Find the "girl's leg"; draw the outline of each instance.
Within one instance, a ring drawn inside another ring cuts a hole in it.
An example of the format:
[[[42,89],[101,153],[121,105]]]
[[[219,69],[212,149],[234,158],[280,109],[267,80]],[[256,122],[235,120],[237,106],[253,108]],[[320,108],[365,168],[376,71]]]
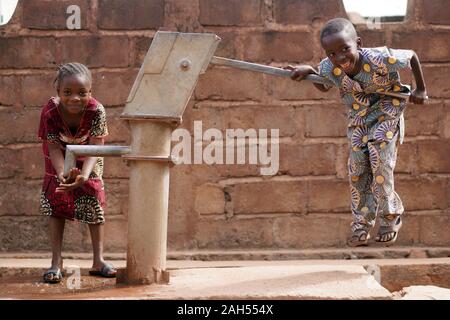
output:
[[[107,265],[103,257],[103,251],[104,229],[104,224],[89,224],[90,231],[92,244],[93,248],[93,267],[92,265],[93,270],[101,271],[104,266]],[[110,276],[116,273],[113,267],[107,268],[107,272]]]
[[[65,219],[63,218],[50,217],[49,228],[50,226],[50,235],[52,250],[52,263],[51,268],[62,268],[62,250],[63,236],[65,224]]]
[[[46,273],[46,280],[50,280],[50,281],[54,280],[56,281],[55,277],[59,278],[58,270],[62,270],[62,263],[63,265],[62,256],[62,250],[63,236],[65,223],[65,219],[63,218],[50,217],[49,224],[49,229],[50,237],[52,252],[52,260],[51,267]],[[51,271],[51,273],[47,272]]]

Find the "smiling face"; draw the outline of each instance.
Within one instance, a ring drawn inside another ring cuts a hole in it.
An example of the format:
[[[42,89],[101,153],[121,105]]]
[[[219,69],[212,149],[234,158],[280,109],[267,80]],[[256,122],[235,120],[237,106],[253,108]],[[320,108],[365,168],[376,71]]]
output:
[[[361,38],[355,36],[344,30],[339,32],[330,34],[322,38],[321,43],[328,57],[335,66],[342,68],[345,73],[349,75],[354,75],[358,73],[360,68],[360,59],[358,51],[362,44]]]
[[[67,113],[75,115],[81,113],[84,109],[88,103],[91,96],[91,84],[89,80],[85,76],[81,75],[71,75],[63,78],[57,91],[60,98],[61,105]]]

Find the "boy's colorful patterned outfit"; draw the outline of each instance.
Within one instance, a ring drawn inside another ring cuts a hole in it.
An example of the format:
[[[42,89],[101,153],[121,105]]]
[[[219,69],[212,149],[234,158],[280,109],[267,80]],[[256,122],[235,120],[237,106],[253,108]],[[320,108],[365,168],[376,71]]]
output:
[[[55,193],[55,189],[58,187],[59,183],[56,172],[51,162],[48,147],[48,143],[58,144],[63,155],[65,155],[65,146],[69,144],[88,144],[89,137],[103,138],[108,134],[105,111],[104,107],[98,102],[95,99],[91,98],[83,113],[81,121],[79,126],[75,132],[71,131],[62,118],[59,109],[59,98],[51,98],[47,104],[42,110],[38,136],[42,140],[43,151],[45,159],[45,175],[41,194],[40,209],[41,214],[78,221],[91,224],[99,224],[104,223],[105,193],[102,177],[103,171],[103,158],[98,157],[94,168],[87,181],[80,187],[66,193]],[[76,166],[81,170],[85,157],[77,157]]]
[[[404,210],[401,199],[395,191],[393,174],[397,155],[397,140],[402,144],[404,131],[403,112],[406,106],[406,100],[369,92],[378,92],[389,91],[400,92],[409,91],[408,87],[401,84],[398,69],[410,67],[410,61],[413,55],[413,51],[407,50],[397,50],[382,47],[378,48],[363,48],[359,50],[362,66],[361,71],[351,78],[341,69],[333,65],[328,58],[322,60],[319,66],[319,74],[329,80],[339,89],[342,100],[348,108],[348,117],[349,121],[347,135],[350,145],[348,166],[351,194],[351,208],[354,218],[351,230],[368,229],[374,226],[377,213],[382,217],[391,214],[402,214]],[[382,226],[385,220],[381,218],[380,222]]]

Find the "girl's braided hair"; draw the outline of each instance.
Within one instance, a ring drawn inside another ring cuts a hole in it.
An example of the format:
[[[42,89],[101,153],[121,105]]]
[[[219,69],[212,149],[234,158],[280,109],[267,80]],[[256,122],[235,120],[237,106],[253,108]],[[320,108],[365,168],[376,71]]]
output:
[[[92,82],[92,76],[90,70],[84,65],[80,63],[74,62],[70,62],[72,63],[67,63],[59,66],[58,69],[57,74],[55,78],[53,83],[58,90],[62,80],[62,79],[68,76],[75,75],[79,75],[83,76],[90,82]]]

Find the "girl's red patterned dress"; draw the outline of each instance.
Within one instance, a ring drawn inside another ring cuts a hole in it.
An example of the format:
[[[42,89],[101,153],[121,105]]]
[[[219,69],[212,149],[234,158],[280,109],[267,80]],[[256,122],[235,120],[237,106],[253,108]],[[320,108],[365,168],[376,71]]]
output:
[[[59,183],[56,172],[49,157],[48,144],[58,144],[63,155],[65,155],[65,147],[69,144],[79,144],[77,145],[89,144],[89,137],[104,138],[108,133],[105,111],[104,107],[97,101],[93,98],[91,98],[83,113],[81,121],[76,133],[72,132],[62,119],[59,108],[59,98],[51,98],[47,104],[42,110],[38,136],[42,140],[42,144],[45,161],[45,175],[41,194],[40,207],[40,212],[45,215],[73,220],[91,224],[99,224],[104,223],[105,194],[104,185],[102,178],[103,170],[103,158],[98,157],[94,168],[87,181],[80,187],[72,191],[61,193],[55,193],[55,189],[58,187]],[[76,166],[81,169],[84,161],[85,157],[79,157],[76,162]]]

